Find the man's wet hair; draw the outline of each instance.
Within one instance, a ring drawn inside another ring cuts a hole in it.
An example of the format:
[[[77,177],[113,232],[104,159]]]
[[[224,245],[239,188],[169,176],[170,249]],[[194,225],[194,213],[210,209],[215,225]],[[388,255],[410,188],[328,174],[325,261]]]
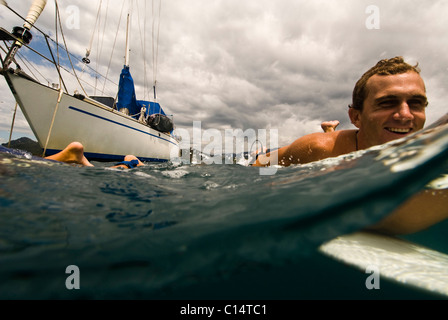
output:
[[[373,76],[377,74],[383,76],[401,74],[409,72],[415,72],[420,75],[420,70],[418,66],[418,62],[415,66],[409,64],[404,61],[403,57],[398,56],[393,58],[380,60],[376,65],[363,74],[361,78],[357,82],[353,91],[352,100],[352,104],[348,106],[355,109],[362,110],[364,101],[367,96],[367,90],[366,85],[368,80]]]

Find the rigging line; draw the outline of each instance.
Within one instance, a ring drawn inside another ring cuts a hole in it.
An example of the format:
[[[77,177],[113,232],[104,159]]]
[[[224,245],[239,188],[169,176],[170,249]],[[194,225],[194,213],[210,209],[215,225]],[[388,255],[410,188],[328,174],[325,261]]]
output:
[[[156,48],[154,48],[154,36],[155,20],[154,0],[152,0],[153,23],[152,32],[152,40],[153,60],[153,77],[154,95],[154,99],[156,99],[155,89],[157,81],[157,76],[158,56],[158,52],[159,38],[160,30],[161,4],[161,0],[159,0],[158,20],[157,33],[156,44]]]
[[[17,55],[21,62],[28,70],[35,79],[39,79],[38,78],[34,73],[32,69],[33,69],[49,84],[50,84],[50,80],[45,77],[34,65],[33,63],[29,63],[29,61],[24,55],[19,52],[18,51],[16,55]]]
[[[108,12],[108,6],[109,2],[107,1],[104,18],[102,35],[100,35],[100,32],[101,18],[97,21],[99,21],[98,26],[98,39],[97,50],[96,69],[97,75],[101,73],[99,71],[100,57],[102,56],[105,34],[107,22]],[[95,79],[95,90],[94,88],[95,95],[98,88],[98,76],[96,76]],[[101,44],[99,40],[99,39],[101,38]],[[102,94],[105,92],[101,90]]]
[[[97,14],[94,27],[92,31],[92,33],[91,38],[89,42],[89,46],[86,53],[87,56],[90,55],[91,50],[95,33],[99,19],[100,19],[100,15],[102,4],[102,0],[100,0],[97,12]]]
[[[53,57],[51,49],[49,49],[49,51],[53,58],[53,59],[54,60],[50,59],[34,49],[25,44],[22,45],[26,47],[28,47],[27,48],[39,56],[43,59],[56,66],[55,64],[54,57]],[[44,34],[44,38],[47,42],[47,46],[50,48],[48,41],[48,39],[49,39],[54,42],[56,42],[55,41]],[[65,71],[69,73],[71,72],[63,66],[61,64],[60,68]],[[22,55],[20,52],[17,53],[19,56]],[[36,71],[38,71],[38,69],[33,66]],[[108,81],[110,81],[116,85],[116,83],[115,83],[110,80]],[[48,82],[49,83],[48,79],[44,79]],[[4,51],[4,48],[1,49]],[[8,47],[7,44],[6,47]]]
[[[139,2],[136,0],[137,12],[137,22],[139,30],[140,36],[140,44],[142,49],[143,61],[143,66],[144,70],[143,74],[144,82],[144,99],[146,100],[147,77],[146,72],[146,63],[145,54],[144,35],[142,34],[140,18]],[[145,21],[147,20],[145,19],[144,19]]]
[[[0,46],[1,50],[6,54],[7,57],[8,53],[9,52],[11,47],[9,47],[6,41],[7,40],[3,40],[3,43],[7,49],[7,50],[2,46]],[[4,61],[2,57],[1,56],[0,54],[0,61],[1,59],[3,70],[4,68]],[[12,61],[17,65],[17,63],[15,59],[15,58],[14,56]],[[17,53],[19,52],[18,50]]]
[[[58,28],[57,23],[59,15],[59,12],[56,4],[55,9],[55,28],[56,40],[57,44],[59,42],[58,37]],[[56,48],[57,62],[57,66],[56,66],[60,71],[60,61],[59,50],[59,46],[57,46]],[[60,77],[59,81],[59,85],[61,85],[61,78],[63,77]]]
[[[154,56],[155,58],[154,47],[154,27],[155,21],[154,4],[154,0],[152,0],[152,58],[153,76],[153,85],[155,85],[155,61]]]
[[[37,81],[38,77],[32,72],[31,68],[33,68],[49,85],[51,81],[48,79],[38,70],[32,62],[28,66],[26,61],[28,61],[22,53],[18,52],[17,53],[16,57],[17,56],[23,63],[28,69],[29,71],[34,77]],[[44,36],[46,37],[44,38],[47,42],[47,47],[48,45],[50,55],[53,57],[53,60],[43,55],[30,47],[26,45],[25,46],[33,52],[56,67],[53,54],[50,48],[50,44],[48,42],[48,36]],[[63,66],[60,66],[60,69],[72,75],[70,71]],[[80,80],[82,81],[89,86],[93,88],[93,86],[86,81],[84,80]],[[59,70],[57,69],[60,78],[62,79],[62,75],[61,75]],[[6,53],[8,52],[2,47],[0,48]],[[111,82],[115,85],[117,85],[116,83],[110,80],[109,81]],[[8,49],[8,47],[5,41],[4,42],[4,43]],[[18,65],[17,61],[15,61],[16,65]],[[51,40],[54,42],[54,40],[50,39]]]
[[[67,87],[66,87],[61,74],[60,72],[60,68],[58,67],[56,63],[55,58],[51,49],[51,47],[48,41],[48,39],[46,35],[45,37],[46,42],[50,53],[53,60],[53,61],[50,62],[56,67],[56,71],[58,72],[59,78],[61,80],[66,92],[68,92]],[[61,87],[62,89],[62,86]]]
[[[108,80],[108,75],[110,68],[114,51],[116,44],[118,33],[120,26],[123,13],[124,6],[125,2],[123,2],[123,5],[122,5],[120,17],[116,32],[114,41],[111,54],[110,57],[108,67],[106,73],[105,79]],[[103,92],[104,92],[105,86],[106,81],[105,80],[103,88]]]
[[[37,54],[42,58],[46,60],[52,64],[54,64],[54,61],[53,61],[47,57],[38,52],[27,45],[25,44],[22,45],[26,47],[30,50]],[[6,41],[4,41],[4,43],[8,49],[8,51],[10,47],[8,47],[7,43],[6,45]],[[7,52],[6,53],[3,47],[2,49],[6,54]],[[16,40],[18,39],[14,37],[15,41]]]
[[[97,14],[94,27],[92,31],[92,35],[89,43],[89,47],[88,49],[90,54],[91,47],[92,49],[93,40],[94,38],[97,25],[100,18],[100,14],[102,5],[102,0],[100,0],[97,12]]]
[[[87,97],[88,95],[85,91],[77,75],[71,59],[70,56],[66,42],[64,33],[63,32],[62,25],[60,17],[60,15],[58,15],[59,19],[59,26],[60,24],[61,33],[64,43],[65,49],[68,54],[67,55],[69,59],[73,72],[78,82],[81,87],[82,91],[84,92]],[[57,0],[55,0],[56,9],[59,13],[58,3],[57,5]],[[62,81],[62,78],[61,79]]]
[[[60,87],[59,92],[58,98],[53,115],[49,130],[47,137],[46,142],[43,149],[42,157],[45,157],[46,152],[50,138],[54,124],[56,116],[59,106],[61,100],[63,95],[63,92],[62,87]]]
[[[71,56],[79,62],[83,61],[71,53],[57,42],[45,33],[40,30],[36,27],[34,26],[35,29],[39,31],[47,42],[48,47],[50,48],[50,44],[48,43],[48,39],[49,40],[57,47],[64,50],[67,54]],[[42,58],[46,60],[52,64],[56,64],[55,63],[54,59],[50,59],[41,53],[37,51],[28,45],[23,43],[23,47],[24,46]],[[69,73],[71,72],[62,65],[61,64],[60,67]],[[95,70],[88,66],[88,67],[92,72],[97,73]],[[108,81],[113,82],[116,86],[116,83],[111,80]],[[103,77],[100,73],[99,76]],[[50,52],[51,54],[51,50],[49,50]]]
[[[153,86],[154,93],[153,94],[155,100],[155,88],[154,67],[154,63],[155,65],[154,58],[154,25],[155,21],[154,4],[154,0],[152,0],[152,23],[151,36],[152,54],[152,69],[153,75],[152,74]]]
[[[56,46],[64,50],[70,58],[71,57],[79,62],[83,61],[71,53],[65,48],[63,47],[39,28],[33,24],[34,29],[41,33],[45,40],[49,49],[49,52],[52,57],[52,60],[34,49],[27,44],[23,44],[26,48],[30,50],[39,56],[43,59],[56,66],[54,57],[51,48],[49,41],[51,41]],[[89,66],[87,66],[88,69],[97,74],[101,77],[106,79],[104,80],[110,82],[117,87],[118,85],[117,83],[103,76],[97,72]],[[24,18],[14,10],[7,5],[6,6],[7,8],[21,19],[26,22],[26,19]],[[63,70],[70,74],[72,74],[71,71],[66,68],[62,65],[58,66]],[[85,81],[83,79],[82,81],[87,84],[93,88],[94,87]],[[77,77],[74,73],[73,76]],[[63,76],[59,75],[61,78]],[[124,7],[124,2],[123,5]]]
[[[26,18],[25,18],[15,11],[15,10],[10,7],[9,7],[7,3],[3,3],[4,7],[5,6],[16,15],[25,22],[27,22]],[[33,24],[32,23],[31,27],[37,30],[44,35],[45,35],[45,33]]]
[[[161,0],[159,0],[159,10],[158,19],[157,36],[156,54],[156,65],[155,74],[155,78],[157,78],[158,68],[158,61],[159,43],[160,28],[161,16]],[[156,80],[155,81],[156,83]]]
[[[147,46],[147,39],[146,35],[147,25],[147,19],[144,19],[144,31],[145,29],[144,38],[144,47],[143,51],[144,65],[144,89],[145,87],[144,94],[144,100],[147,100],[146,97],[147,94],[149,94],[148,87],[147,66],[146,58],[147,56],[147,50],[146,52]],[[147,1],[144,1],[144,10],[146,16],[147,8]]]
[[[89,46],[90,47],[86,48],[85,60],[86,58],[88,62],[84,62],[83,60],[84,64],[83,67],[81,71],[80,78],[84,74],[87,64],[90,63],[90,59],[89,61],[88,58],[90,55],[96,28],[98,21],[101,8],[102,4],[102,0],[100,0],[99,5],[97,10],[97,14],[94,26],[92,30],[92,34],[89,42]]]
[[[147,27],[147,23],[148,19],[144,19],[144,29],[145,31],[143,36],[144,44],[144,48],[143,52],[144,58],[144,70],[145,68],[144,77],[144,92],[145,96],[144,98],[145,100],[149,99],[150,95],[149,81],[148,76],[148,67],[149,67],[147,59],[147,31],[146,33]],[[144,4],[144,9],[145,15],[148,11],[146,10],[148,10],[147,1],[145,1]]]
[[[95,88],[94,85],[83,79],[78,79],[85,84],[87,86],[93,90]],[[118,86],[118,84],[115,83],[113,84]]]
[[[8,143],[8,148],[10,148],[11,144],[12,135],[15,122],[16,115],[18,104],[17,100],[16,99],[15,108],[14,106],[14,111],[11,125],[9,138]]]
[[[47,43],[48,49],[50,45],[47,40],[49,40],[54,43],[57,48],[63,49],[66,53],[70,61],[73,72],[72,72],[61,65],[58,66],[70,74],[71,74],[77,78],[78,82],[80,81],[73,66],[72,59],[80,62],[82,60],[77,57],[68,51],[66,47],[64,48],[61,44],[50,37],[47,34],[37,27],[33,25],[33,28],[42,34]],[[49,50],[53,60],[50,59],[34,49],[29,46],[25,44],[23,45],[44,59],[53,64],[55,64],[55,60],[53,55],[50,49]],[[106,82],[110,82],[116,86],[118,86],[118,84],[110,79],[109,79],[90,67],[91,66],[87,66],[87,68],[96,74],[100,77],[105,79],[104,85],[105,87]],[[26,21],[22,16],[9,7],[7,5],[8,9],[9,9],[23,20]],[[64,40],[64,44],[66,44],[65,37],[61,25],[61,30],[62,36]],[[60,19],[60,14],[59,17],[59,24],[62,25]],[[60,72],[58,71],[59,75],[62,79]],[[85,94],[85,92],[80,83],[80,85]],[[93,88],[93,86],[89,84],[89,86]],[[85,80],[83,82],[88,84]],[[103,93],[105,90],[103,88]]]
[[[97,32],[97,38],[98,40],[96,46],[96,64],[95,70],[98,75],[99,66],[100,48],[100,38],[101,20],[100,9],[98,12],[97,16],[98,28],[96,28],[96,25],[93,33]],[[96,95],[96,91],[98,84],[98,76],[95,76],[94,95]]]
[[[50,37],[43,31],[35,25],[33,24],[32,23],[32,28],[33,28],[42,34],[46,40],[50,39],[56,46],[60,46],[60,44],[58,43]],[[10,7],[9,6],[6,2],[4,5],[4,6],[16,15],[22,20],[25,22],[27,22],[26,18],[25,18]],[[24,43],[23,45],[25,46],[32,51],[39,55],[43,58],[52,63],[54,63],[54,59],[53,61],[43,55],[37,51],[32,48],[28,45]],[[47,40],[47,45],[48,45],[48,41]],[[66,52],[69,54],[71,53]]]
[[[154,58],[154,25],[155,21],[154,6],[154,0],[152,0],[152,28],[151,32],[152,42],[152,60],[153,78],[153,87],[154,85],[154,69],[155,65]]]
[[[108,19],[108,18],[109,0],[107,0],[106,3],[106,11],[104,20],[103,29],[102,37],[100,51],[99,55],[98,60],[99,61],[102,54],[104,42],[106,30],[106,27]],[[100,91],[102,92],[100,93],[104,95],[104,91]]]
[[[45,157],[45,155],[51,135],[56,116],[63,93],[62,85],[62,77],[60,73],[59,51],[59,47],[57,45],[57,65],[56,67],[60,76],[59,79],[59,86],[60,84],[58,99],[54,110],[52,119],[43,150],[42,157]],[[58,20],[58,18],[60,22],[60,18],[59,11],[57,1],[55,0],[55,24],[56,40],[58,43],[58,28],[57,24]],[[66,91],[68,90],[65,87]]]
[[[28,49],[30,49],[34,52],[39,55],[43,58],[49,62],[54,65],[55,64],[54,60],[52,60],[44,56],[38,52],[30,48]],[[75,77],[77,76],[71,72],[72,71],[68,69],[61,65],[60,67],[61,69],[62,70]],[[79,78],[80,82],[81,81],[93,89],[95,87],[91,84],[86,80]],[[105,78],[104,86],[106,82],[107,81],[111,82],[114,86],[118,86],[119,85],[115,82],[109,79],[107,79]],[[37,68],[35,68],[33,64],[32,64],[34,68],[37,72],[39,72]],[[73,57],[79,61],[81,61],[81,60],[75,57]],[[97,74],[101,77],[104,78],[101,74]],[[44,79],[49,83],[50,82],[48,79]],[[91,69],[94,73],[95,71],[89,67],[87,68]],[[42,75],[43,79],[44,78],[46,77]],[[50,54],[52,55],[52,53],[50,50]],[[19,56],[23,55],[19,53]],[[47,39],[47,38],[48,37],[44,38]]]

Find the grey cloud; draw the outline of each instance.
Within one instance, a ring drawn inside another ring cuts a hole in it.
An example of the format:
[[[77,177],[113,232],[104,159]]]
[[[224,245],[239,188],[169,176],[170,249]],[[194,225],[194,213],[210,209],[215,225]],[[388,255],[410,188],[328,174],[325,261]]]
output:
[[[367,15],[365,11],[371,0],[337,0],[302,1],[290,0],[271,1],[263,0],[226,0],[219,1],[197,0],[163,0],[158,51],[158,97],[167,112],[173,114],[178,127],[192,125],[192,121],[201,120],[204,128],[221,129],[231,127],[237,129],[278,127],[281,132],[283,141],[290,141],[313,130],[318,130],[320,121],[337,119],[341,121],[340,129],[352,127],[347,118],[347,108],[355,82],[365,71],[380,59],[398,55],[419,62],[427,85],[431,107],[427,112],[436,115],[446,112],[443,104],[446,91],[448,59],[445,53],[448,48],[448,23],[445,17],[448,7],[447,1],[375,0],[374,4],[380,9],[381,26],[379,30],[368,30],[365,25]],[[80,30],[66,30],[70,48],[82,57],[89,43],[96,14],[97,2],[64,1],[61,5],[77,4],[82,14],[82,24]],[[114,1],[102,1],[109,4],[107,36],[102,48],[103,55],[100,62],[103,68],[107,66],[116,31],[111,19],[120,15],[121,7]],[[131,72],[137,84],[138,94],[143,95],[142,43],[137,38],[140,29],[134,35],[131,60]],[[108,76],[116,82],[123,63],[124,48],[123,35],[119,36]],[[150,87],[152,83],[151,11],[146,17],[146,50],[146,74]],[[46,28],[53,28],[54,22],[50,9],[39,22]],[[143,23],[144,2],[139,2],[139,16],[135,12],[133,17]],[[122,19],[120,30],[125,27]]]

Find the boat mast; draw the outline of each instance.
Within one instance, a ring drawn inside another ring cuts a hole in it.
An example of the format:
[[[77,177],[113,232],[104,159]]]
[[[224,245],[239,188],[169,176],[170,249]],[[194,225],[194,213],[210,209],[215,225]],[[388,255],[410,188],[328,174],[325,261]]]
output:
[[[129,34],[130,15],[128,12],[127,19],[127,23],[126,40],[126,44],[125,61],[125,66],[128,67],[129,67],[129,51],[130,53]]]
[[[14,59],[14,57],[23,44],[29,44],[32,38],[32,33],[31,35],[30,30],[39,17],[45,7],[47,0],[34,0],[30,8],[24,23],[22,27],[14,27],[12,33],[18,39],[11,47],[6,57],[5,58],[3,67],[7,69]]]

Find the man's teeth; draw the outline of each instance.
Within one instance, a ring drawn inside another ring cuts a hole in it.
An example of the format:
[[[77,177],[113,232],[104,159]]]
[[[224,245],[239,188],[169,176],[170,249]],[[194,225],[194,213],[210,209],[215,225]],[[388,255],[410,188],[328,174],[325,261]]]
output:
[[[388,128],[389,131],[399,133],[406,133],[410,132],[410,129],[408,128]]]

